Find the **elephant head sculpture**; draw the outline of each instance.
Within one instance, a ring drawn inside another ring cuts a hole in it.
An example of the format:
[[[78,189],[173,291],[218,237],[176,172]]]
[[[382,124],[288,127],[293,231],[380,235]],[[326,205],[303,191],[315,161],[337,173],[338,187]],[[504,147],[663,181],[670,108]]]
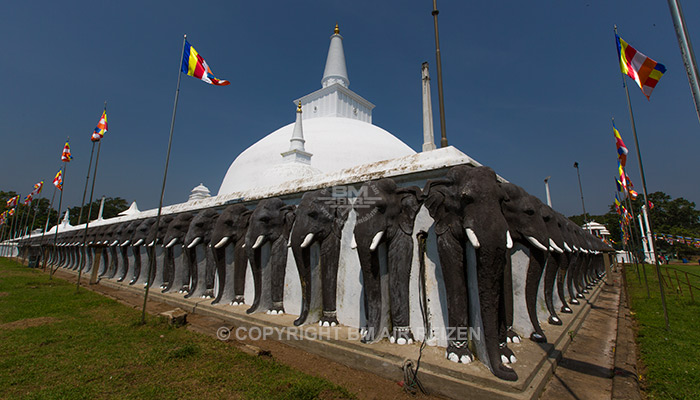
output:
[[[386,244],[387,264],[389,284],[392,331],[389,341],[401,344],[411,343],[414,337],[410,329],[409,296],[409,283],[413,252],[413,240],[412,236],[415,219],[420,207],[421,189],[415,186],[399,187],[392,179],[384,178],[363,184],[353,206],[357,216],[357,221],[353,232],[362,271],[365,309],[367,325],[362,334],[362,342],[373,342],[380,339],[382,302],[378,246],[382,243]]]
[[[214,256],[210,242],[212,229],[220,214],[212,209],[207,209],[198,213],[192,220],[184,240],[184,245],[190,253],[190,274],[192,278],[192,284],[190,288],[190,292],[184,297],[199,296],[206,298],[214,297],[215,269],[215,263]],[[202,257],[197,256],[199,251]]]
[[[168,292],[171,290],[177,290],[180,292],[185,292],[189,291],[190,280],[189,269],[189,259],[187,251],[181,251],[183,246],[184,240],[194,215],[190,212],[185,212],[175,216],[168,226],[163,241],[166,248],[178,254],[177,256],[173,255],[175,259],[172,278],[162,292]]]
[[[528,248],[530,256],[526,277],[525,298],[528,315],[534,331],[530,334],[530,339],[536,342],[547,342],[546,337],[540,326],[536,309],[539,284],[543,273],[549,250],[548,248],[549,240],[548,232],[541,213],[539,200],[529,194],[522,188],[511,183],[500,183],[507,197],[503,204],[503,213],[507,221],[512,240],[519,243]],[[504,291],[506,302],[512,304],[512,291]]]
[[[164,288],[166,283],[170,281],[174,266],[174,262],[171,249],[166,249],[163,244],[163,240],[167,231],[168,226],[174,218],[174,215],[167,214],[160,217],[160,221],[152,226],[146,239],[148,247],[149,265],[153,265],[151,275],[149,279],[149,283]]]
[[[250,217],[245,239],[245,247],[253,275],[255,294],[253,304],[246,312],[251,313],[255,312],[260,305],[262,293],[262,282],[261,247],[266,243],[270,242],[270,295],[272,303],[267,312],[271,314],[280,314],[284,313],[283,303],[285,270],[287,261],[287,245],[291,228],[294,222],[294,206],[286,205],[280,198],[268,198],[260,201]]]
[[[293,322],[297,326],[303,324],[308,316],[311,300],[311,270],[312,270],[310,253],[311,247],[314,243],[318,243],[320,247],[320,267],[322,287],[322,316],[318,324],[325,326],[334,326],[338,324],[336,313],[336,300],[337,278],[340,248],[341,233],[350,210],[347,197],[334,197],[331,189],[325,188],[304,194],[296,210],[296,217],[294,226],[291,233],[291,246],[299,274],[302,290],[302,306],[299,318]]]
[[[130,265],[128,257],[128,246],[132,243],[131,240],[134,233],[140,224],[142,220],[134,220],[129,223],[121,232],[120,239],[120,247],[122,259],[122,263],[121,273],[118,279],[118,282],[122,282],[126,278],[130,271],[132,272],[135,268],[135,261]]]
[[[235,204],[226,207],[216,221],[211,233],[211,242],[214,246],[215,259],[219,278],[219,292],[212,304],[216,304],[223,301],[230,301],[232,305],[240,305],[244,304],[245,277],[248,259],[245,250],[245,236],[248,228],[250,216],[253,212],[241,204]],[[233,246],[233,258],[230,263],[226,258],[226,251],[229,246]]]
[[[147,244],[147,237],[156,221],[156,217],[150,217],[142,220],[135,230],[131,240],[131,244],[132,250],[135,256],[135,263],[132,280],[131,279],[130,284],[142,283],[146,283],[146,278],[148,266],[143,266],[141,255],[141,248]]]
[[[556,214],[551,208],[540,201],[540,212],[547,228],[547,232],[549,237],[549,256],[546,263],[544,282],[544,294],[546,306],[549,313],[548,323],[554,325],[561,325],[562,321],[558,316],[554,307],[553,299],[557,276],[561,268],[568,260],[567,255],[564,250],[564,241],[562,233],[562,229]]]
[[[472,167],[464,165],[451,168],[443,179],[427,180],[423,193],[426,207],[435,221],[435,229],[439,258],[444,278],[447,301],[448,325],[456,333],[448,336],[447,358],[454,362],[468,363],[474,359],[468,348],[469,301],[467,275],[467,243],[471,243],[476,257],[475,271],[479,305],[483,329],[480,336],[485,345],[485,363],[497,377],[507,380],[518,380],[515,371],[503,364],[502,356],[509,357],[500,351],[499,323],[505,320],[503,291],[504,271],[508,250],[512,245],[507,222],[502,212],[503,202],[508,198],[499,185],[494,171],[487,167]]]

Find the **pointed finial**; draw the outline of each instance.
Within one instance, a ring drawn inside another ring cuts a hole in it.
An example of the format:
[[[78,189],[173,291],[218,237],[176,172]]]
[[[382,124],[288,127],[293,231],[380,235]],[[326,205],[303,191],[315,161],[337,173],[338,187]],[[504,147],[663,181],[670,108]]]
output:
[[[336,23],[334,31],[334,34],[339,34],[339,28],[338,23]]]
[[[297,112],[300,113],[302,112],[301,100],[299,100],[298,105]]]

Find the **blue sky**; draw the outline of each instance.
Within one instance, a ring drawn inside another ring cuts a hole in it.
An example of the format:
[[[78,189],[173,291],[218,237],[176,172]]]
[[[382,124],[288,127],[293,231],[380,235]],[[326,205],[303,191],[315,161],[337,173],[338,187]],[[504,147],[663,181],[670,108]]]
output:
[[[229,165],[242,150],[295,118],[293,100],[319,88],[330,36],[337,21],[343,36],[351,89],[376,105],[372,120],[419,152],[422,142],[420,67],[423,61],[430,61],[436,126],[439,134],[432,1],[352,1],[183,2],[30,1],[5,3],[0,20],[4,59],[0,66],[0,131],[5,165],[0,176],[0,189],[27,193],[39,179],[47,183],[46,197],[51,197],[51,181],[60,166],[60,152],[68,135],[75,159],[68,167],[63,206],[80,206],[91,147],[90,136],[107,100],[109,129],[102,146],[95,196],[119,196],[138,203],[141,210],[157,207],[161,184],[183,34],[208,62],[216,76],[233,82],[229,87],[215,87],[183,75],[165,201],[166,205],[186,201],[190,189],[202,182],[216,194]],[[629,150],[628,173],[641,193],[637,159],[615,47],[613,24],[626,41],[668,68],[648,102],[636,86],[629,86],[649,189],[700,203],[700,188],[696,177],[700,130],[666,1],[570,0],[469,2],[438,0],[448,142],[544,200],[544,178],[549,175],[553,207],[566,215],[582,213],[574,162],[579,161],[587,212],[594,214],[605,213],[613,198],[616,155],[610,120],[613,116]],[[682,5],[694,45],[700,43],[700,2],[684,0]]]

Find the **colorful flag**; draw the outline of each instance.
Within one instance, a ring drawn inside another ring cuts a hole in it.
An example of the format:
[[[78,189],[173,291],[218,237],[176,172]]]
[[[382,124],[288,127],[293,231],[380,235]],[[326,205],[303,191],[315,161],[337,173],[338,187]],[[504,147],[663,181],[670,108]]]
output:
[[[31,194],[34,195],[40,194],[43,188],[44,181],[40,181],[34,185],[34,188]]]
[[[623,167],[619,159],[618,161],[618,169],[620,186],[626,191],[627,189],[626,175],[624,171]]]
[[[9,216],[13,216],[15,213],[15,208],[13,208],[9,210],[8,213]]]
[[[635,187],[629,177],[625,173],[625,178],[627,185],[627,190],[632,200],[636,200],[638,196],[638,192],[636,192],[633,188]]]
[[[185,44],[181,72],[199,79],[207,83],[219,86],[229,85],[231,83],[226,80],[221,80],[214,77],[212,72],[207,63],[197,51],[185,40]]]
[[[58,189],[62,191],[63,180],[62,175],[62,170],[59,170],[55,177],[55,178],[53,181],[54,186]]]
[[[613,120],[613,128],[619,160],[624,168],[626,165],[626,161],[628,150],[625,145],[618,130],[617,130]]]
[[[619,198],[617,194],[615,196],[614,206],[615,204],[615,211],[619,214],[621,214],[620,208],[621,204],[619,200]]]
[[[33,200],[33,194],[31,193],[27,195],[23,203],[26,206],[30,204]]]
[[[92,142],[96,142],[100,140],[108,130],[107,121],[106,108],[105,108],[101,117],[91,137]]]
[[[649,210],[653,209],[654,208],[654,204],[649,200],[648,202]]]
[[[69,162],[73,159],[72,158],[71,152],[68,140],[65,145],[62,153],[61,160],[64,162]]]
[[[7,200],[6,205],[7,208],[15,207],[17,204],[19,200],[20,195],[17,195]]]
[[[662,64],[658,63],[635,49],[622,39],[616,34],[616,40],[621,72],[627,75],[635,81],[648,99],[661,77],[666,71],[666,67]]]

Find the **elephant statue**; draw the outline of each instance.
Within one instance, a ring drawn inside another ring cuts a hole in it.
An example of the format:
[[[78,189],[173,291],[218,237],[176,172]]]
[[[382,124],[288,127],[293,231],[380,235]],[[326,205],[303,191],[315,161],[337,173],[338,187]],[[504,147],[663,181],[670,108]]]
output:
[[[261,200],[251,215],[245,238],[245,248],[250,263],[253,276],[255,293],[253,304],[246,312],[250,314],[257,311],[261,304],[263,277],[263,269],[261,257],[262,246],[266,243],[270,243],[270,263],[269,275],[271,304],[266,312],[277,315],[284,313],[283,301],[284,293],[284,284],[287,260],[287,244],[295,216],[294,211],[294,206],[285,204],[280,198],[275,197]]]
[[[142,220],[135,230],[131,240],[131,247],[136,261],[130,285],[139,284],[146,284],[147,280],[146,278],[148,265],[143,265],[142,252],[146,249],[147,237],[156,221],[156,217],[150,217]]]
[[[483,361],[498,378],[512,381],[517,380],[517,373],[502,361],[510,355],[501,352],[499,336],[500,322],[505,320],[505,308],[503,292],[504,272],[508,250],[512,245],[508,224],[501,209],[508,196],[499,185],[495,172],[489,167],[453,166],[442,179],[427,180],[423,193],[426,208],[435,221],[439,259],[444,278],[447,303],[448,325],[453,332],[448,338],[446,353],[448,359],[454,362],[468,363],[474,360],[468,346],[469,337],[467,328],[470,320],[470,310],[467,275],[469,254],[468,242],[474,250],[477,265],[469,268],[475,272],[477,295],[479,306],[472,320],[480,316],[484,328],[480,335],[485,348]]]
[[[174,219],[173,215],[167,214],[161,216],[157,224],[153,225],[146,239],[147,247],[147,252],[149,259],[149,265],[152,265],[152,269],[148,284],[163,289],[168,281],[170,282],[174,266],[174,262],[171,249],[165,247],[163,241],[169,225]]]
[[[189,291],[190,284],[189,257],[189,253],[183,250],[183,243],[191,222],[194,216],[191,212],[185,212],[175,216],[168,226],[163,241],[166,248],[172,251],[174,262],[172,278],[163,290],[163,294],[175,290],[181,293]]]
[[[413,343],[413,335],[410,329],[409,294],[409,284],[413,252],[413,234],[415,218],[420,208],[421,189],[415,186],[407,187],[399,187],[392,179],[385,178],[364,183],[353,205],[358,218],[353,233],[362,272],[366,318],[367,324],[362,333],[362,342],[370,343],[381,339],[382,323],[382,300],[380,272],[380,261],[378,248],[381,243],[385,243],[387,257],[386,261],[389,283],[389,300],[392,328],[390,342],[401,344]]]
[[[540,201],[520,187],[511,183],[501,183],[501,187],[505,193],[507,200],[503,202],[503,214],[507,221],[512,240],[526,247],[529,251],[529,264],[527,268],[525,292],[525,299],[528,315],[534,331],[530,334],[530,339],[536,342],[547,342],[546,337],[540,326],[536,309],[539,286],[549,252],[548,246],[549,238],[544,220],[540,210]],[[512,307],[513,293],[507,290],[503,292],[506,297],[506,304]],[[502,338],[506,342],[505,331]]]
[[[250,216],[253,211],[240,204],[234,204],[226,207],[216,221],[211,233],[211,241],[214,245],[214,251],[217,271],[219,278],[219,290],[212,304],[217,304],[221,302],[229,302],[233,305],[240,305],[244,304],[245,275],[248,261],[245,249],[245,236],[248,228]],[[227,260],[227,249],[233,245],[233,256],[231,260]]]
[[[552,325],[562,325],[562,321],[558,316],[554,306],[554,288],[556,284],[556,280],[562,266],[566,264],[568,259],[567,253],[564,250],[565,248],[561,225],[555,211],[540,201],[539,202],[540,213],[546,226],[549,239],[549,255],[546,264],[544,282],[544,293],[545,303],[549,314],[548,323]]]
[[[119,283],[125,280],[131,271],[131,276],[136,267],[136,258],[137,252],[132,251],[132,260],[130,263],[128,251],[130,247],[129,246],[134,233],[140,224],[142,220],[134,220],[129,223],[122,231],[119,239],[121,244],[119,244],[122,258],[122,267],[117,280]]]
[[[293,322],[297,326],[303,324],[308,317],[311,302],[312,290],[311,286],[312,282],[311,247],[314,243],[318,243],[320,247],[320,269],[322,289],[322,314],[319,324],[323,326],[334,326],[338,324],[336,313],[336,296],[338,268],[340,253],[340,245],[342,229],[347,219],[350,209],[347,197],[334,197],[331,189],[326,188],[306,193],[302,196],[300,204],[297,206],[295,223],[291,233],[291,246],[299,274],[302,290],[302,305],[299,318]]]
[[[212,209],[207,209],[198,213],[192,220],[184,240],[184,244],[186,251],[190,253],[190,274],[192,283],[189,292],[184,298],[195,297],[210,298],[214,297],[214,287],[216,270],[213,250],[210,241],[212,229],[220,214]]]

